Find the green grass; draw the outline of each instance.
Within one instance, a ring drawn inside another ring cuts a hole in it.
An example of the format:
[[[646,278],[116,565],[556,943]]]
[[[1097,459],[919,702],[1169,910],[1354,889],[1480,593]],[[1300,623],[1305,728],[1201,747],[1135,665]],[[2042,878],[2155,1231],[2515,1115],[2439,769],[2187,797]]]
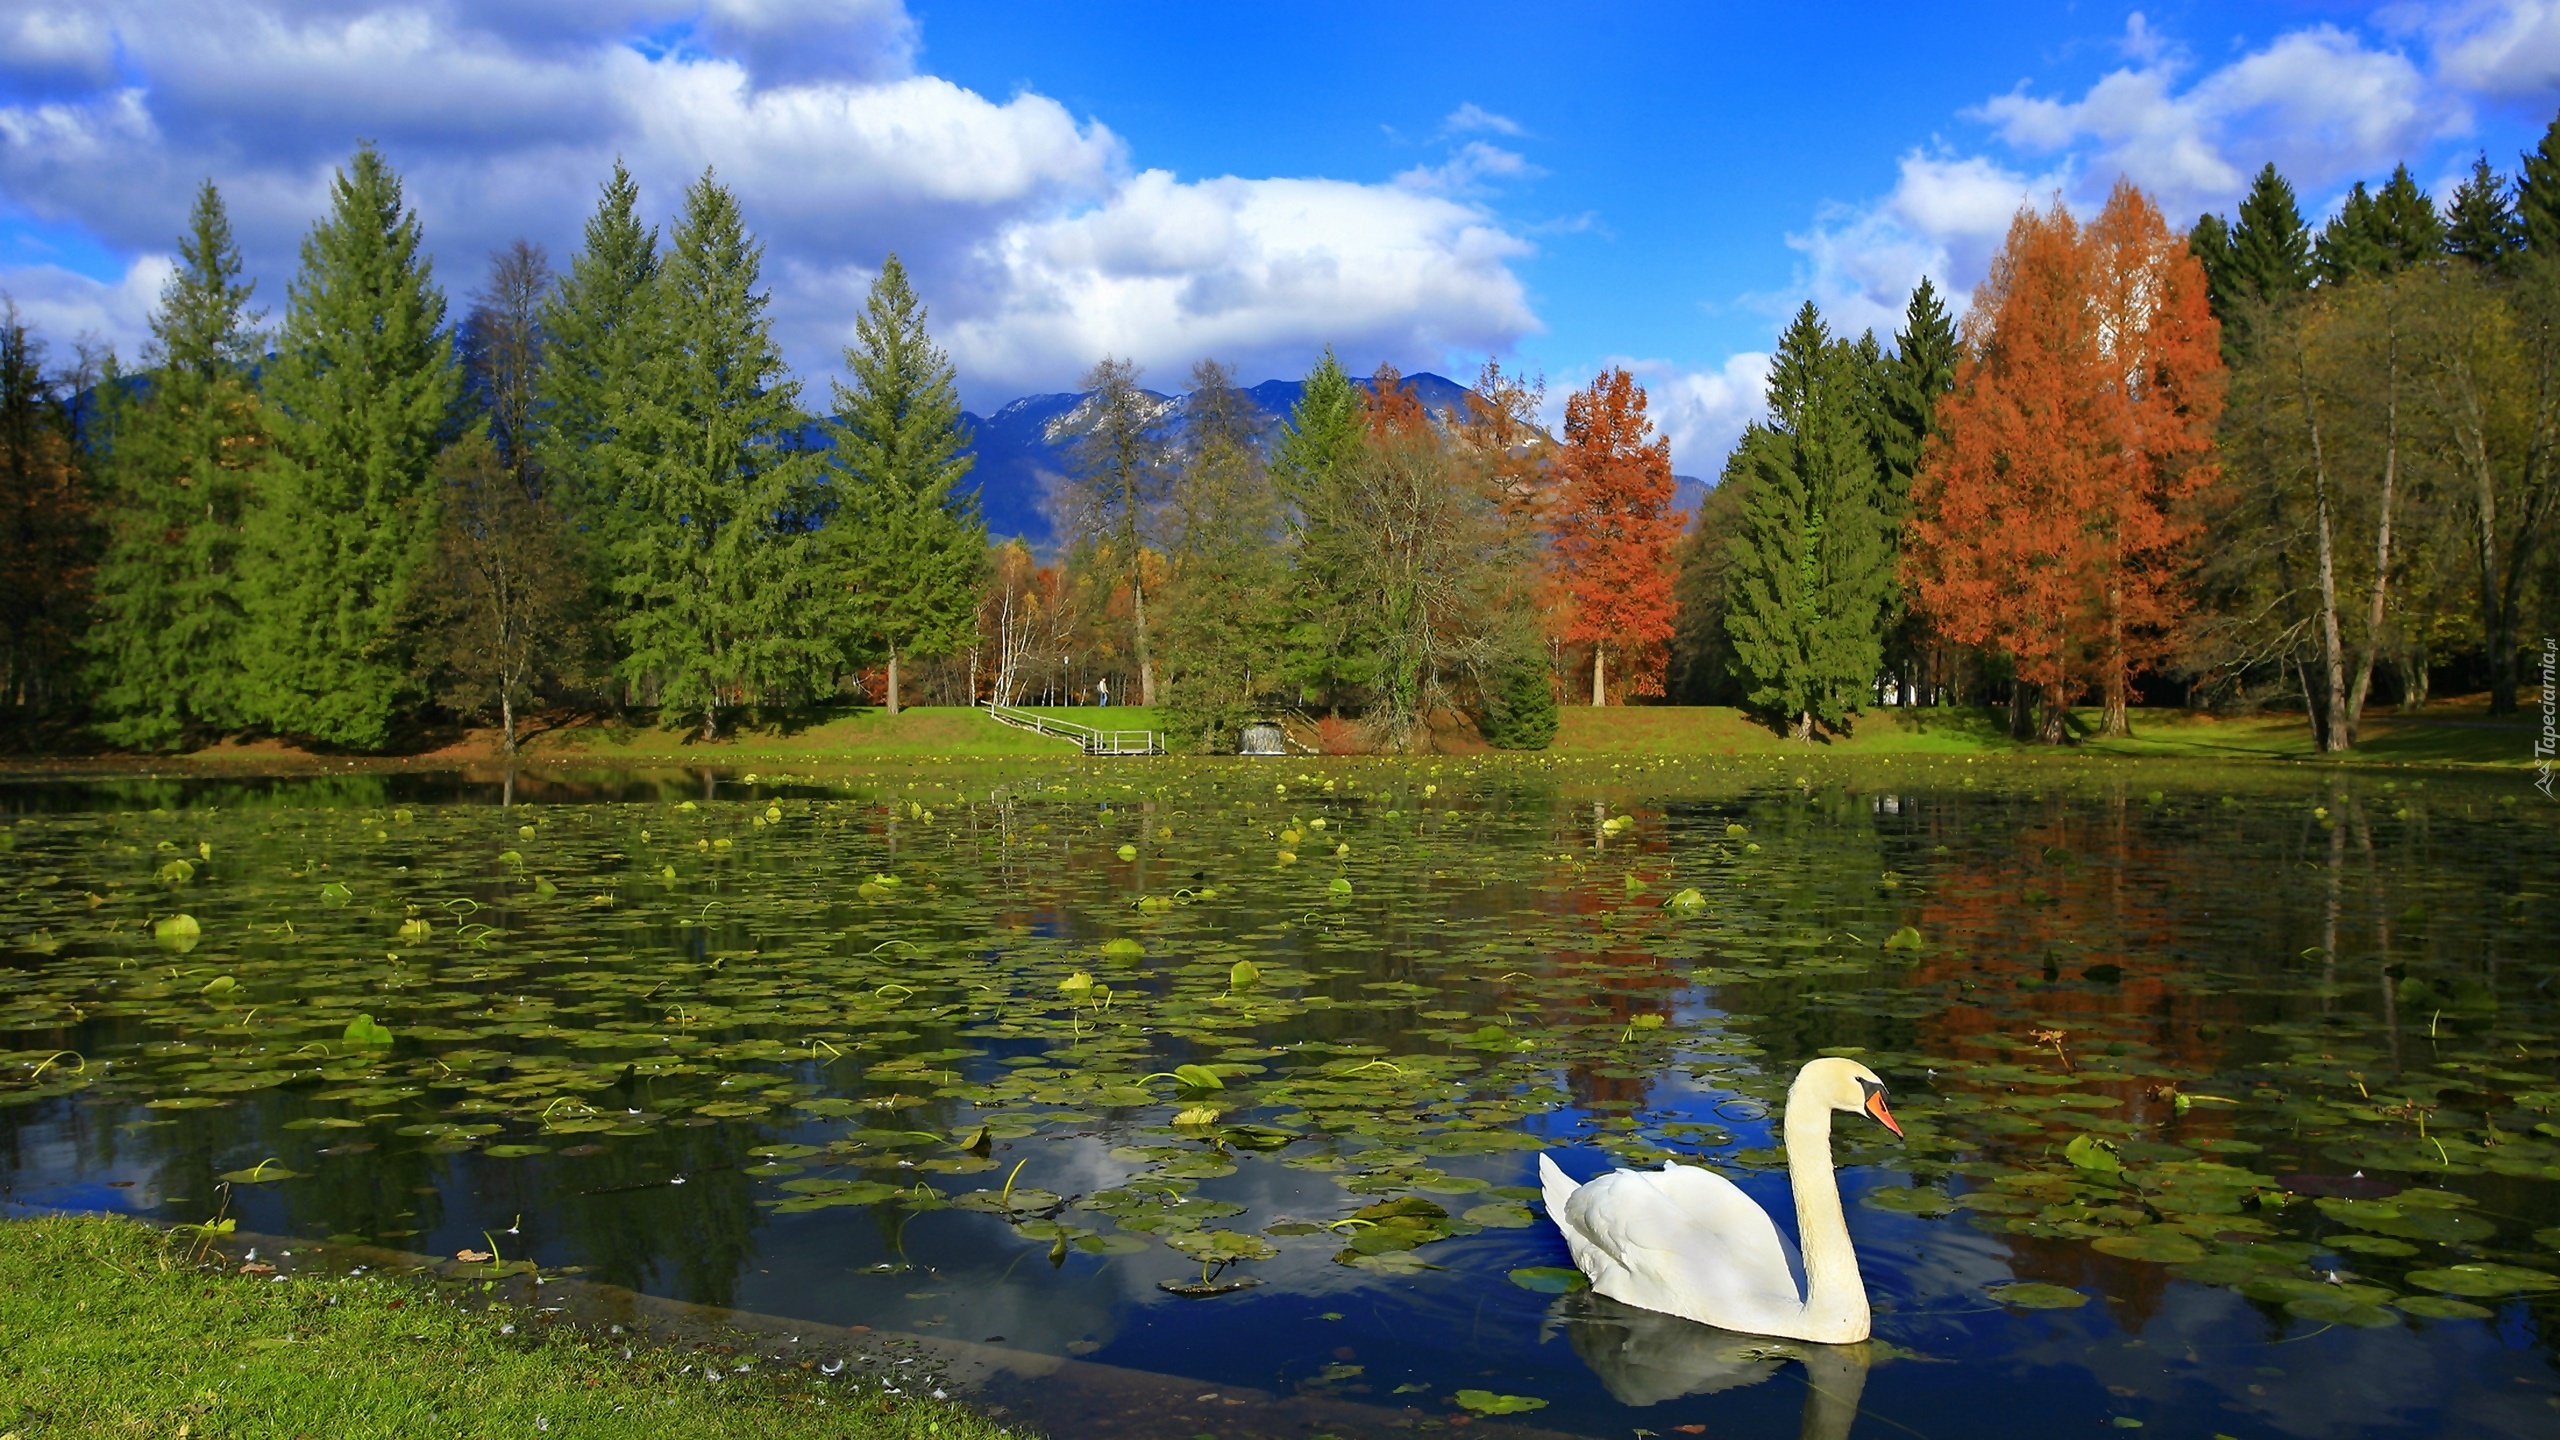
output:
[[[2306,720],[2295,714],[2228,717],[2175,709],[2134,711],[2131,739],[2084,739],[2061,750],[2011,740],[2005,732],[2005,712],[1981,709],[1873,710],[1859,717],[1851,733],[1806,747],[1729,707],[1566,707],[1552,754],[1685,756],[1802,754],[1905,755],[2082,754],[2208,760],[2330,761],[2351,764],[2481,765],[2522,767],[2530,764],[2531,729],[2519,716],[2492,720],[2481,703],[2456,701],[2411,716],[2370,710],[2357,749],[2333,758],[2317,756]],[[2074,714],[2085,731],[2094,731],[2100,715],[2093,709]]]
[[[1073,757],[1079,753],[1075,744],[1002,725],[971,708],[914,706],[893,717],[880,709],[868,709],[802,722],[769,724],[741,723],[718,742],[703,743],[696,732],[647,726],[593,725],[564,728],[537,736],[525,749],[529,759],[575,758],[619,762],[731,763],[760,759]],[[1038,713],[1101,729],[1161,729],[1158,713],[1144,706],[1110,707],[1024,707]]]
[[[464,1305],[449,1287],[376,1276],[246,1274],[196,1257],[188,1239],[129,1221],[88,1215],[0,1220],[0,1440],[77,1436],[316,1437],[508,1436],[513,1437],[858,1437],[863,1440],[995,1440],[1009,1432],[953,1404],[864,1393],[792,1366],[761,1363],[712,1385],[701,1377],[702,1356],[686,1349],[614,1341],[507,1304]]]

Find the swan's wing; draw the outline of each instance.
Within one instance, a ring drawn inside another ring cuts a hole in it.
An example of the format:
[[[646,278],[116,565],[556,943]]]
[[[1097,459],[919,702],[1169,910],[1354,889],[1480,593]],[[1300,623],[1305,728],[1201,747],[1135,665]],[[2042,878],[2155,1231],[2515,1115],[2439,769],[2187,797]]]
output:
[[[1584,1184],[1569,1198],[1562,1218],[1569,1242],[1599,1292],[1635,1305],[1734,1329],[1755,1331],[1771,1320],[1801,1315],[1803,1300],[1789,1269],[1780,1236],[1768,1213],[1730,1181],[1704,1167],[1669,1165],[1659,1172],[1618,1171]]]

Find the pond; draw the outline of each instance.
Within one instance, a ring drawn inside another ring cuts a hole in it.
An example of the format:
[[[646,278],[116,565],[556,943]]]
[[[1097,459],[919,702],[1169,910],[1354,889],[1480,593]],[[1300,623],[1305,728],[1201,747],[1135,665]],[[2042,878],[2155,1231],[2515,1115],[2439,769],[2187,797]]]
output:
[[[2036,1435],[2140,1427],[2191,1436],[2548,1435],[2560,1428],[2560,826],[2519,776],[2186,770],[2124,762],[1564,763],[1156,760],[781,776],[726,773],[22,783],[0,788],[0,1206],[97,1210],[442,1255],[473,1248],[656,1296],[1181,1377],[1220,1399],[1216,1414],[1043,1415],[1036,1383],[1005,1400],[1070,1435],[1311,1434],[1282,1402],[1328,1401],[1326,1434],[1457,1426],[1569,1435]],[[1581,1291],[1534,1188],[1541,1150],[1578,1177],[1672,1160],[1716,1166],[1795,1228],[1775,1118],[1796,1067],[1822,1054],[1853,1055],[1885,1077],[1908,1140],[1844,1116],[1833,1143],[1875,1317],[1875,1341],[1846,1351],[1765,1343],[1631,1310]]]

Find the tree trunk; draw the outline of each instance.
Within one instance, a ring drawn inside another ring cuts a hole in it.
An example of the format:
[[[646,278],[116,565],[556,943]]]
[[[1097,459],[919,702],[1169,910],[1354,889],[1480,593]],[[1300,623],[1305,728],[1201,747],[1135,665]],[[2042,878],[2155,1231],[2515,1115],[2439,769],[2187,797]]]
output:
[[[2322,649],[2322,691],[2316,700],[2306,693],[2306,706],[2320,705],[2324,719],[2317,727],[2319,747],[2323,752],[2343,751],[2349,744],[2343,652],[2338,618],[2332,531],[2332,511],[2321,432],[2303,358],[2297,350],[2297,377],[2308,437],[2314,487],[2320,605],[2318,619]]]
[[[2033,710],[2033,692],[2023,678],[2013,678],[2009,709],[2009,733],[2012,739],[2023,741],[2032,738],[2035,732],[2032,720]]]
[[[2385,416],[2385,459],[2379,497],[2374,577],[2368,606],[2367,627],[2348,698],[2345,717],[2350,745],[2354,743],[2368,694],[2387,611],[2386,602],[2391,571],[2397,460],[2397,329],[2393,325],[2387,346]]]
[[[2068,708],[2063,687],[2058,681],[2044,687],[2040,720],[2037,737],[2039,743],[2056,746],[2063,744],[2067,737]]]
[[[887,671],[887,713],[892,716],[899,715],[901,706],[899,653],[894,645],[890,647]]]
[[[2130,737],[2128,710],[2129,663],[2126,651],[2119,597],[2111,588],[2109,599],[2110,613],[2106,672],[2102,688],[2103,702],[2100,735],[2112,738]]]
[[[702,738],[707,742],[716,741],[719,734],[716,701],[706,702],[703,721]]]
[[[1605,664],[1605,647],[1595,644],[1593,658],[1592,703],[1595,708],[1606,706]]]
[[[1813,717],[1809,709],[1798,712],[1791,725],[1789,738],[1809,745],[1813,737]]]
[[[502,690],[501,703],[504,752],[510,759],[517,754],[517,739],[515,717],[511,694]]]
[[[1132,587],[1135,646],[1139,666],[1140,705],[1153,706],[1156,702],[1156,683],[1152,666],[1143,583],[1133,566]]]

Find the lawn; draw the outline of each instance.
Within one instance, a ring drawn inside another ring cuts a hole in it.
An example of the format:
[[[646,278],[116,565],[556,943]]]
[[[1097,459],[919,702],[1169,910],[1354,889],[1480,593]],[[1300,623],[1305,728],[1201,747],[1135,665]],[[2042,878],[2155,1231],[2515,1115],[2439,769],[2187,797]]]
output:
[[[1012,1433],[953,1404],[826,1379],[814,1366],[721,1364],[719,1383],[707,1382],[703,1352],[594,1334],[515,1305],[470,1303],[476,1288],[373,1275],[279,1274],[232,1262],[179,1234],[97,1215],[0,1220],[0,1440],[103,1435],[254,1437],[568,1436],[573,1437],[837,1437],[846,1440],[995,1440]]]

